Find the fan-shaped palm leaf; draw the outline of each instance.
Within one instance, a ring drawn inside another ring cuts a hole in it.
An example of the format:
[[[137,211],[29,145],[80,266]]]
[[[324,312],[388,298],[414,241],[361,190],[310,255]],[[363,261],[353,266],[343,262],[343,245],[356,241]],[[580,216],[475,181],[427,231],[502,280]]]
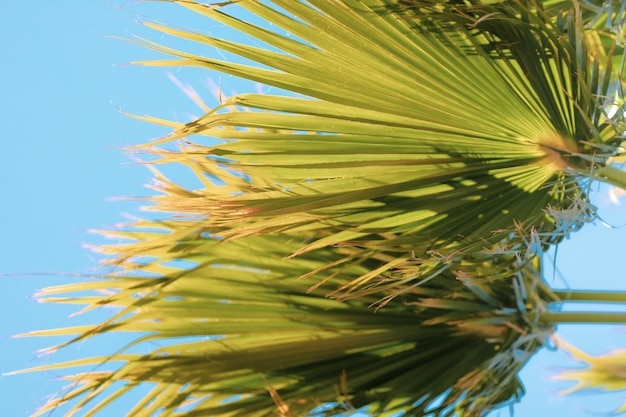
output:
[[[279,0],[271,2],[243,1],[235,3],[292,36],[247,23],[222,12],[226,7],[207,6],[188,1],[173,1],[273,46],[264,49],[148,23],[150,27],[171,35],[221,49],[258,63],[258,66],[226,62],[173,50],[145,41],[147,46],[180,58],[142,63],[146,65],[191,65],[205,67],[283,88],[303,97],[247,94],[230,98],[205,116],[183,126],[151,119],[177,128],[161,142],[196,134],[224,139],[222,144],[206,147],[195,145],[162,161],[179,161],[193,168],[202,179],[207,175],[223,179],[230,187],[211,187],[160,199],[157,209],[203,216],[205,227],[216,227],[223,237],[234,238],[253,234],[315,229],[316,237],[292,253],[297,255],[338,243],[359,249],[358,262],[381,252],[396,254],[394,263],[378,264],[375,271],[345,285],[342,291],[363,294],[365,285],[418,282],[460,256],[510,241],[509,250],[535,233],[543,245],[553,243],[593,216],[575,179],[578,175],[626,185],[622,174],[606,164],[607,157],[619,151],[623,115],[620,110],[608,118],[608,106],[613,106],[611,60],[603,62],[587,50],[578,8],[562,15],[559,26],[530,1],[476,6],[472,15],[458,14],[455,22],[450,13],[411,8],[395,10],[382,0],[308,1]],[[422,262],[422,271],[397,279],[385,274],[413,257]],[[579,218],[566,223],[545,212],[571,211],[585,206]]]
[[[463,269],[446,272],[442,278],[407,291],[393,303],[375,312],[370,305],[378,300],[373,296],[340,302],[326,298],[327,285],[308,295],[304,283],[295,279],[304,272],[332,261],[334,254],[328,249],[319,251],[315,260],[281,259],[283,251],[298,248],[301,236],[254,236],[223,242],[207,235],[187,231],[174,222],[139,222],[140,230],[115,233],[115,237],[138,239],[136,243],[108,247],[104,249],[124,256],[139,254],[152,258],[139,264],[129,259],[121,263],[122,270],[101,280],[47,289],[40,294],[45,301],[117,307],[120,312],[101,325],[35,332],[30,335],[78,335],[72,342],[111,332],[139,332],[145,335],[110,357],[94,357],[38,368],[42,371],[77,366],[112,364],[115,370],[95,370],[66,378],[74,382],[67,393],[43,406],[40,413],[77,398],[73,409],[90,415],[143,383],[154,383],[152,391],[128,413],[133,416],[149,416],[162,409],[160,416],[270,416],[277,410],[280,415],[326,415],[311,411],[317,406],[335,404],[335,409],[367,406],[372,415],[388,415],[403,410],[410,415],[463,413],[474,417],[521,394],[522,388],[516,374],[551,332],[551,326],[538,320],[549,302],[556,299],[538,278],[536,268],[524,266],[513,256],[501,259],[509,273],[494,281],[479,279],[490,266],[477,260]],[[347,281],[368,271],[365,266],[351,266],[337,280]],[[188,269],[178,269],[166,264],[180,258],[197,264]],[[143,354],[124,352],[131,347],[149,350]],[[175,345],[158,346],[172,339]],[[178,410],[192,403],[193,409]]]

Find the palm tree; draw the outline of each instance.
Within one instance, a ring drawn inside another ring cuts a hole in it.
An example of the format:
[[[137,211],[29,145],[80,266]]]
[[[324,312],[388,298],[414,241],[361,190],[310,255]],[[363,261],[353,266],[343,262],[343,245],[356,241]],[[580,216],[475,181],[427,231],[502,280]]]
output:
[[[139,220],[122,229],[102,233],[132,242],[101,247],[114,270],[91,281],[49,288],[39,294],[46,301],[117,307],[117,314],[95,326],[38,331],[30,335],[76,335],[52,350],[111,331],[141,332],[136,341],[107,357],[87,358],[37,369],[112,365],[70,377],[69,390],[43,407],[40,414],[72,400],[71,409],[94,413],[143,383],[153,383],[152,391],[130,411],[130,415],[234,416],[293,416],[334,414],[343,409],[365,407],[373,415],[480,415],[523,394],[516,374],[552,333],[555,324],[576,321],[625,322],[623,314],[560,313],[556,307],[569,299],[611,301],[625,296],[552,290],[541,280],[541,253],[597,216],[586,194],[589,181],[600,180],[626,189],[626,175],[610,163],[620,154],[624,119],[621,85],[621,31],[626,9],[558,1],[546,2],[338,0],[239,0],[207,5],[188,0],[170,1],[238,30],[268,47],[246,45],[152,23],[145,24],[165,34],[217,48],[245,59],[245,63],[229,62],[178,51],[140,38],[140,44],[175,57],[141,64],[204,67],[287,90],[285,95],[243,94],[228,98],[194,122],[183,124],[147,117],[139,118],[171,127],[173,133],[140,149],[160,157],[152,164],[158,195],[150,199],[153,210],[176,213],[170,220]],[[205,186],[195,191],[169,181],[155,167],[172,163],[185,164]],[[269,24],[255,26],[227,12],[239,6]],[[150,342],[170,340],[174,344],[156,348]],[[159,146],[177,140],[176,152]],[[204,137],[221,139],[216,145]]]

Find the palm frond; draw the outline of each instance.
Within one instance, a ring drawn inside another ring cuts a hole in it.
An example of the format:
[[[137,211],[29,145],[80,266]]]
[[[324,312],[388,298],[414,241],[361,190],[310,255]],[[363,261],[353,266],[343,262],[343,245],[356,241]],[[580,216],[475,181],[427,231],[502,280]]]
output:
[[[151,23],[147,25],[166,34],[224,50],[259,65],[227,62],[170,49],[145,40],[145,46],[179,58],[140,63],[144,65],[200,66],[279,87],[297,96],[245,94],[233,97],[194,122],[175,127],[173,133],[155,144],[196,135],[224,140],[216,146],[191,145],[177,155],[168,154],[163,162],[178,161],[193,168],[201,180],[218,177],[229,187],[213,187],[159,199],[157,210],[170,210],[204,218],[203,226],[220,228],[219,235],[230,238],[295,230],[315,230],[318,236],[293,252],[293,256],[337,244],[359,248],[361,260],[385,250],[405,260],[412,256],[434,266],[412,277],[416,283],[445,266],[434,258],[449,260],[461,253],[473,253],[508,241],[511,248],[530,239],[531,232],[542,237],[544,246],[559,241],[564,235],[546,209],[569,211],[587,197],[575,179],[584,176],[625,185],[622,174],[605,166],[608,157],[620,151],[623,111],[609,116],[614,73],[586,48],[580,8],[561,15],[559,26],[531,1],[477,5],[472,14],[407,8],[395,10],[383,0],[352,0],[337,2],[322,0],[261,2],[244,0],[228,7],[242,7],[279,30],[256,26],[223,12],[227,7],[209,7],[192,1],[173,1],[271,46],[268,50]],[[374,268],[380,274],[363,276],[343,290],[358,293],[398,265],[381,264]],[[595,215],[591,209],[569,225],[575,230]]]
[[[616,350],[603,355],[594,356],[584,352],[559,337],[555,337],[557,347],[565,351],[573,358],[585,366],[584,368],[563,370],[553,379],[572,381],[576,381],[577,384],[561,392],[563,394],[568,394],[579,391],[595,389],[601,389],[607,391],[621,391],[626,390],[626,371],[625,366],[626,354],[626,350],[622,349]],[[614,412],[621,413],[626,412],[626,402]]]
[[[522,388],[516,374],[552,332],[552,326],[537,319],[555,297],[539,278],[536,262],[523,264],[514,255],[499,258],[509,275],[485,281],[492,264],[477,259],[465,268],[446,271],[443,277],[410,289],[384,308],[374,310],[370,306],[379,300],[374,296],[339,302],[326,298],[327,284],[307,294],[307,285],[295,278],[334,259],[329,248],[310,259],[281,257],[299,247],[301,235],[253,236],[227,241],[181,227],[176,223],[143,221],[132,231],[114,233],[116,238],[135,239],[135,243],[107,246],[103,250],[120,255],[112,265],[120,270],[97,280],[45,289],[39,296],[49,302],[115,307],[118,313],[100,325],[32,332],[29,336],[76,335],[69,344],[111,332],[131,332],[143,335],[109,357],[92,357],[30,370],[51,370],[76,366],[97,366],[96,370],[67,377],[72,383],[68,392],[45,405],[37,415],[74,400],[70,413],[79,412],[91,415],[145,383],[154,386],[145,400],[128,412],[132,416],[149,416],[161,409],[161,416],[218,416],[333,415],[339,410],[365,407],[373,415],[386,415],[403,410],[409,415],[447,416],[460,412],[473,417],[521,396]],[[347,267],[337,279],[347,282],[367,272],[367,265]],[[181,270],[170,263],[181,258],[192,266]],[[318,413],[312,410],[324,404],[329,410]],[[126,353],[132,348],[146,353]]]
[[[230,62],[179,51],[140,38],[139,43],[175,57],[143,65],[201,66],[287,90],[284,95],[244,94],[229,98],[197,120],[183,124],[147,117],[142,119],[172,127],[172,134],[143,148],[161,159],[152,162],[156,177],[152,209],[176,213],[171,220],[139,220],[126,228],[104,234],[133,242],[102,247],[116,271],[86,282],[45,289],[39,296],[50,302],[85,304],[84,312],[104,305],[118,309],[110,319],[97,325],[32,332],[30,336],[73,336],[50,351],[109,332],[143,332],[139,338],[109,357],[95,357],[36,368],[43,370],[93,365],[97,369],[72,376],[68,392],[44,406],[39,414],[65,403],[74,411],[91,415],[138,387],[152,384],[152,391],[129,415],[245,416],[334,414],[338,409],[365,407],[376,416],[394,413],[479,416],[523,393],[516,374],[553,329],[540,319],[556,296],[542,283],[537,254],[596,216],[585,192],[585,177],[626,185],[625,177],[609,165],[609,158],[620,152],[623,113],[613,97],[620,81],[611,65],[616,48],[589,49],[580,7],[550,15],[534,2],[485,2],[464,13],[445,8],[393,8],[396,2],[384,0],[240,0],[207,5],[187,0],[171,0],[267,45],[265,49],[147,22],[154,30],[240,56],[246,63]],[[193,171],[204,186],[196,191],[169,181],[155,166],[181,163]],[[239,6],[268,23],[258,27],[225,12]],[[181,138],[179,151],[165,150],[158,145]]]

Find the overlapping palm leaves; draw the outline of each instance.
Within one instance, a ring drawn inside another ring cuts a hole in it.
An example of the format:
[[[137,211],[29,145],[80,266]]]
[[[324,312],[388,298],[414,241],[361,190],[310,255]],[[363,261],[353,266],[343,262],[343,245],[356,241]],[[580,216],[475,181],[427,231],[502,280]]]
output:
[[[248,63],[226,62],[178,51],[142,39],[142,44],[176,57],[142,64],[202,66],[290,91],[286,95],[245,94],[229,98],[195,122],[180,124],[147,117],[143,119],[173,127],[173,133],[147,149],[162,158],[152,164],[181,163],[190,168],[206,187],[190,191],[158,174],[153,209],[177,213],[174,220],[135,222],[133,231],[107,232],[136,242],[103,248],[119,271],[96,281],[49,289],[40,294],[52,301],[117,306],[123,310],[98,326],[33,333],[39,335],[77,334],[69,343],[111,331],[148,332],[131,346],[151,341],[187,337],[205,338],[135,354],[120,352],[106,358],[88,358],[58,367],[119,363],[117,370],[87,373],[72,377],[78,384],[41,411],[83,395],[76,408],[97,410],[144,381],[156,384],[152,392],[130,414],[255,416],[323,414],[312,409],[333,400],[337,407],[368,407],[368,412],[383,416],[404,410],[409,415],[438,414],[481,415],[522,392],[516,373],[552,329],[540,316],[557,297],[542,284],[537,255],[595,217],[580,178],[598,179],[625,186],[624,176],[607,162],[620,151],[623,113],[613,47],[600,42],[588,48],[584,15],[577,6],[546,13],[534,2],[398,2],[380,0],[234,1],[211,6],[184,0],[175,2],[269,45],[266,49],[148,23],[155,30],[238,55]],[[258,27],[226,13],[239,6],[270,24]],[[186,138],[177,152],[157,148],[161,143]],[[101,393],[117,380],[128,383],[108,396]],[[203,143],[202,136],[223,140],[217,145]],[[72,292],[101,291],[93,295],[71,297]],[[165,263],[178,260],[194,263],[183,267]]]

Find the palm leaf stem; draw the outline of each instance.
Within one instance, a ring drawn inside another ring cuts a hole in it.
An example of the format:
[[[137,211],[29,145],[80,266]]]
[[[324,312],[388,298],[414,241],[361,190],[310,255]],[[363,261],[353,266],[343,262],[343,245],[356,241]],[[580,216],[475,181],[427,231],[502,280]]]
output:
[[[626,292],[610,291],[598,291],[576,290],[553,290],[553,292],[560,300],[565,301],[587,302],[626,303]]]
[[[620,312],[543,312],[539,314],[539,321],[541,322],[555,324],[619,324],[623,325],[626,324],[626,313]]]
[[[626,190],[626,172],[619,169],[614,166],[610,165],[605,165],[596,168],[592,171],[591,178],[596,179],[600,181],[605,183],[610,184],[623,190]]]

